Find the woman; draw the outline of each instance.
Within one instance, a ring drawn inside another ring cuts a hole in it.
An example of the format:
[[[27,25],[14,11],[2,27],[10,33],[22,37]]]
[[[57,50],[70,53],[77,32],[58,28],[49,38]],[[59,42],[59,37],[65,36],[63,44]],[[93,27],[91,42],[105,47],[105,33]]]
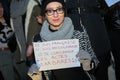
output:
[[[9,18],[5,15],[3,6],[1,0],[0,2],[0,71],[4,78],[4,80],[15,80],[15,76],[13,66],[13,56],[12,58],[13,53],[12,52],[14,51],[13,48],[9,47],[12,45],[12,47],[14,47],[12,43],[11,42],[11,38],[13,37],[13,33],[12,29],[11,29],[9,24],[9,20],[6,20]]]
[[[43,80],[46,80],[48,76],[49,80],[90,80],[88,76],[84,73],[92,69],[94,67],[90,66],[92,60],[96,61],[97,64],[98,62],[96,56],[95,56],[93,51],[90,45],[89,39],[87,34],[85,30],[82,32],[75,30],[74,31],[74,27],[70,18],[66,17],[65,16],[65,11],[64,0],[43,0],[42,5],[42,14],[45,18],[45,22],[44,20],[41,31],[39,35],[34,36],[34,39],[33,39],[35,42],[38,41],[44,42],[45,41],[59,40],[66,39],[79,39],[80,49],[80,51],[77,56],[80,60],[81,63],[83,67],[72,68],[60,69],[48,71],[43,71],[42,74]],[[89,64],[84,64],[87,62]]]

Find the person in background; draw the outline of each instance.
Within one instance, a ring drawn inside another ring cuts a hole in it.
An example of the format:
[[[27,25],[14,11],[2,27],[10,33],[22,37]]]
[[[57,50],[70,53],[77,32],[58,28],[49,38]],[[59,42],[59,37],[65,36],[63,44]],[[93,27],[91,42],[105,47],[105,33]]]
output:
[[[10,24],[9,19],[11,19],[7,16],[9,15],[6,15],[5,10],[1,1],[1,0],[0,1],[0,71],[4,79],[5,80],[16,80],[15,77],[15,73],[13,65],[14,60],[13,55],[16,48],[15,49],[16,45],[15,47],[15,41],[16,40],[12,39],[14,35],[14,33],[12,29],[12,27],[11,29],[9,22]]]
[[[101,15],[102,14],[99,7],[99,1],[100,1],[102,0],[97,1],[99,0],[65,0],[66,2],[67,14],[65,15],[71,18],[75,27],[75,29],[79,30],[80,31],[82,30],[80,26],[81,25],[80,22],[80,17],[82,22],[82,23],[86,29],[87,32],[89,36],[90,42],[91,40],[91,45],[95,54],[97,57],[99,61],[98,67],[97,67],[95,71],[91,72],[95,74],[94,75],[96,79],[97,80],[108,80],[108,68],[110,64],[110,60],[111,56],[110,54],[111,48],[109,37],[107,31],[103,18]]]
[[[104,18],[106,25],[110,40],[111,44],[112,55],[113,55],[115,66],[114,65],[115,71],[116,80],[120,80],[120,57],[119,59],[120,55],[120,0],[119,2],[110,7],[108,7],[106,8],[106,12],[104,16]],[[105,4],[104,6],[106,6]]]
[[[39,32],[41,27],[42,26],[38,23],[37,22],[37,17],[39,17],[40,13],[40,0],[12,0],[11,3],[10,7],[11,19],[11,24],[13,29],[14,29],[16,37],[17,37],[17,42],[18,44],[16,52],[15,57],[17,61],[16,60],[16,65],[17,71],[20,76],[21,79],[24,80],[28,80],[28,76],[27,73],[30,65],[31,66],[34,62],[33,55],[31,56],[26,55],[26,53],[29,53],[29,48],[32,43],[32,36]]]
[[[86,31],[84,29],[83,32],[77,31],[79,30],[74,30],[74,25],[72,23],[71,19],[69,17],[65,17],[65,5],[63,0],[43,0],[42,3],[42,15],[45,19],[42,25],[42,26],[41,30],[39,34],[34,36],[33,41],[36,42],[40,42],[56,40],[69,39],[77,39],[75,38],[79,39],[80,49],[80,51],[77,56],[80,60],[83,67],[73,68],[61,69],[48,71],[44,71],[43,70],[42,75],[46,75],[41,77],[45,80],[48,78],[48,80],[90,80],[90,79],[86,73],[85,74],[85,70],[86,72],[94,68],[92,67],[94,66],[90,66],[92,60],[93,61],[94,61],[96,66],[98,64],[98,60],[97,60],[96,56],[95,56],[90,44],[89,38]],[[85,60],[89,63],[87,64],[85,64],[84,60]],[[87,68],[84,67],[88,66],[87,67]]]
[[[26,32],[25,30],[26,34],[25,32],[26,36],[26,39],[27,43],[26,41],[27,45],[27,49],[26,53],[29,54],[31,54],[28,52],[32,52],[29,50],[31,50],[32,40],[33,36],[39,33],[41,29],[41,25],[42,23],[38,23],[38,21],[41,21],[42,22],[42,17],[40,16],[41,12],[41,1],[39,0],[30,0],[28,5],[27,8],[26,16],[25,23],[25,28]],[[28,65],[31,66],[34,62],[35,64],[34,55],[34,54],[30,56],[28,54],[27,57]]]
[[[5,8],[5,13],[8,13],[5,15],[10,16],[9,13],[10,15],[10,9],[9,8],[10,2],[7,0],[1,0],[1,1],[3,4],[4,10]]]
[[[16,69],[17,77],[18,75],[18,80],[31,80],[29,76],[27,75],[28,67],[26,64],[26,42],[25,33],[24,20],[25,22],[24,18],[27,8],[27,7],[29,0],[11,0],[10,7],[10,16],[11,26],[13,29],[14,30],[17,41],[17,48],[14,55],[15,61],[16,61],[14,65]]]

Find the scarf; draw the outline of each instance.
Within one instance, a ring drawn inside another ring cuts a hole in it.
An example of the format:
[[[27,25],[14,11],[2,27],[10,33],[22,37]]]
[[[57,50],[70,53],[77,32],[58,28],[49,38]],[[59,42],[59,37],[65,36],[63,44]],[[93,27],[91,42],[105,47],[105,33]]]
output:
[[[74,27],[70,18],[66,17],[64,18],[66,19],[64,19],[62,27],[58,30],[54,32],[51,32],[49,29],[49,24],[46,19],[44,22],[40,33],[40,34],[42,41],[47,41],[56,40],[67,39],[71,39],[73,35],[74,29]]]
[[[26,60],[26,42],[23,26],[22,19],[22,15],[25,14],[25,13],[27,9],[28,1],[30,0],[18,0],[20,1],[16,0],[12,0],[10,7],[11,21],[13,22],[11,23],[13,26],[13,28],[15,32],[16,38],[17,36],[17,41],[19,45],[21,57],[21,61],[24,60]]]

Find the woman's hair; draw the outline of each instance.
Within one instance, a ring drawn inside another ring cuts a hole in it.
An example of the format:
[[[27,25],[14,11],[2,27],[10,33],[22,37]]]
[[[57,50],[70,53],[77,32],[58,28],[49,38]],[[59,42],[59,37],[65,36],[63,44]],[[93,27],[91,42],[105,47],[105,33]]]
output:
[[[2,0],[4,1],[0,0],[1,5],[2,3],[3,11],[3,16],[5,19],[7,24],[10,26],[10,15],[7,11],[7,7],[6,9],[7,5],[8,4],[5,4],[4,0]]]

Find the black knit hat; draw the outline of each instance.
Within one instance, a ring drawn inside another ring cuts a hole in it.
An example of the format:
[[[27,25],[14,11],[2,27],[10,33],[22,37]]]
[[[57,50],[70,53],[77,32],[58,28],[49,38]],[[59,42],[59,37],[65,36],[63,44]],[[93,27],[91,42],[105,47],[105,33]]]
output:
[[[42,0],[42,7],[41,12],[43,16],[45,13],[46,6],[51,2],[57,2],[61,3],[64,8],[65,6],[64,0]]]

